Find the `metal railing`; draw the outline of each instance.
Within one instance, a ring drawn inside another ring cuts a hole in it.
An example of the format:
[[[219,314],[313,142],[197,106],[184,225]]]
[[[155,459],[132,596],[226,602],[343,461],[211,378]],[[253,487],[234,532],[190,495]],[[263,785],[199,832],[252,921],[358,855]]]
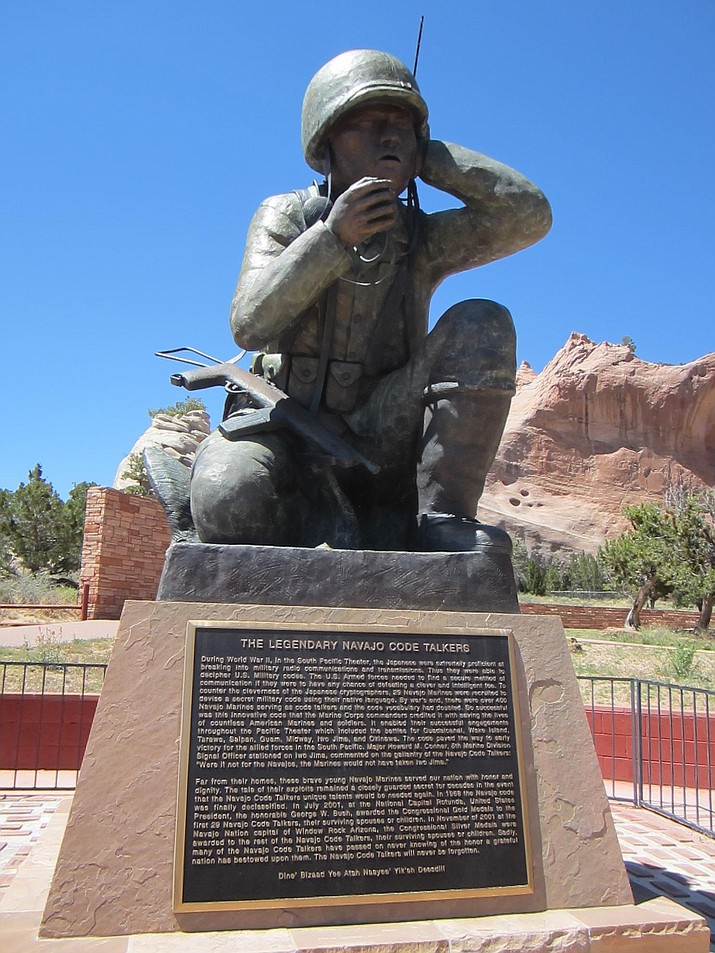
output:
[[[650,809],[715,838],[715,691],[639,679],[578,676],[608,795],[614,799],[625,800]]]
[[[715,834],[715,692],[638,679],[578,676],[608,796],[646,807],[709,835]],[[0,789],[62,790],[74,788],[107,668],[106,664],[66,664],[0,661]]]
[[[106,664],[57,664],[50,662],[22,662],[0,661],[0,789],[64,790],[74,789],[106,671]]]

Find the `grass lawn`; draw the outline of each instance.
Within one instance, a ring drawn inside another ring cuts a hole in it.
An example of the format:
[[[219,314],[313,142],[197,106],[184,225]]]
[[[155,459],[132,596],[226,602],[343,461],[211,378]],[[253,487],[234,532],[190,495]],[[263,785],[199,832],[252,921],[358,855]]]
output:
[[[0,690],[7,693],[21,692],[70,693],[100,693],[104,673],[98,669],[73,668],[65,670],[62,665],[71,664],[80,666],[107,663],[111,655],[113,639],[76,640],[64,643],[57,642],[52,636],[52,626],[48,625],[48,635],[42,635],[36,642],[19,647],[0,647]],[[30,663],[28,666],[2,663]]]
[[[618,630],[566,629],[576,674],[620,678],[638,678],[715,691],[715,636],[696,636],[688,632],[653,626],[634,633]],[[51,622],[43,630],[39,638],[20,647],[0,647],[0,684],[5,670],[5,691],[18,691],[22,670],[13,666],[3,667],[1,662],[66,663],[83,664],[108,663],[114,640],[105,638],[57,642]],[[81,691],[82,674],[73,672],[71,684],[80,686],[68,690]],[[28,677],[38,684],[42,676],[39,667],[29,670]],[[91,676],[93,684],[101,684],[101,678],[96,673]],[[627,700],[628,691],[625,687],[618,692]],[[59,678],[58,669],[54,674],[48,673],[45,677]],[[610,689],[599,688],[599,696]],[[588,686],[582,686],[583,691],[589,691]]]

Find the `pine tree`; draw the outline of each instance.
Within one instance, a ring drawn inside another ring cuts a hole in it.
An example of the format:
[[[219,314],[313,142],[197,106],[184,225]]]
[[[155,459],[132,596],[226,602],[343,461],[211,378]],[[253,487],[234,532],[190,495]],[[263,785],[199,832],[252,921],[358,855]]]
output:
[[[625,628],[638,629],[641,623],[641,613],[647,601],[653,602],[672,591],[665,578],[664,568],[671,556],[673,544],[672,529],[662,509],[656,504],[648,503],[624,507],[624,512],[633,527],[616,539],[607,541],[600,551],[601,562],[606,566],[618,588],[622,588],[632,596],[633,603],[625,622]]]
[[[39,462],[29,473],[27,483],[21,483],[14,492],[0,490],[0,570],[10,571],[14,559],[33,575],[42,572],[53,574],[67,573],[77,570],[80,564],[87,488],[92,484],[84,483],[74,485],[65,504],[48,481],[44,479]]]

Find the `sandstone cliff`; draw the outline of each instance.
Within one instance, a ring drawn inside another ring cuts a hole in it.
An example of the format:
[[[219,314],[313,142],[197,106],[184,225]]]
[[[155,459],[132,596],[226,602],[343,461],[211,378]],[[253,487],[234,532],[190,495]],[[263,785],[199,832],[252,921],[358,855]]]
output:
[[[686,365],[653,364],[637,358],[626,345],[596,344],[576,332],[539,375],[526,365],[519,369],[517,388],[498,455],[477,515],[484,521],[504,525],[513,535],[525,539],[528,546],[546,550],[561,547],[594,552],[606,537],[616,535],[627,525],[621,510],[628,503],[660,501],[668,484],[681,481],[695,488],[715,486],[715,352]]]
[[[532,548],[595,551],[605,538],[616,535],[628,525],[621,511],[626,504],[649,501],[660,502],[669,483],[684,482],[695,489],[715,486],[715,352],[686,365],[653,364],[637,358],[626,345],[598,344],[575,332],[539,375],[525,363],[517,374],[517,389],[498,454],[477,514],[482,521],[502,525]],[[198,446],[211,430],[207,413],[194,411],[180,417],[157,414],[131,451],[140,454],[148,446],[160,446],[189,467]],[[114,486],[121,489],[129,482],[121,476],[129,465],[126,457],[118,466]]]

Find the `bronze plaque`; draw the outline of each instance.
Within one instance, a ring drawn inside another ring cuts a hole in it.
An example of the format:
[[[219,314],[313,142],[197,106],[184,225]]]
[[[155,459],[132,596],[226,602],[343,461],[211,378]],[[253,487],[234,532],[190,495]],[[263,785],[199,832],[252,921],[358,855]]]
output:
[[[532,893],[528,829],[524,803],[516,695],[512,685],[513,649],[511,633],[500,629],[452,629],[426,632],[396,628],[372,628],[196,622],[188,624],[174,879],[175,912],[361,904],[378,897],[380,902]]]

